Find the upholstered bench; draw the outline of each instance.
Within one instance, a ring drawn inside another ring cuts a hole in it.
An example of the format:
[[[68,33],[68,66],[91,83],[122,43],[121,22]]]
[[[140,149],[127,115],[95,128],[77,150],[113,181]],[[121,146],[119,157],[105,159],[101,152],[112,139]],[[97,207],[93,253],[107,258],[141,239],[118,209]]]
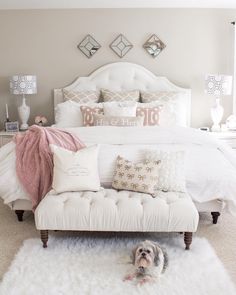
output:
[[[126,191],[117,191],[113,189],[103,189],[98,192],[68,192],[57,195],[52,191],[45,196],[38,206],[35,212],[35,220],[37,229],[41,231],[41,238],[43,243],[43,247],[47,248],[48,234],[48,230],[96,231],[139,232],[184,232],[184,238],[186,249],[189,249],[192,239],[192,233],[197,230],[199,216],[194,204],[188,194],[182,193],[166,192],[162,192],[155,198],[148,194]]]

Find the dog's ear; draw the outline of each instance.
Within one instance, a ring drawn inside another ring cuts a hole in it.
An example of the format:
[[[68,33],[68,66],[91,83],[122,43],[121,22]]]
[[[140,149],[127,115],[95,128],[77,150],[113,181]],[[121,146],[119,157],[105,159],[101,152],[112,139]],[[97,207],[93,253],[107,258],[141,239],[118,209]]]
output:
[[[154,244],[153,248],[154,254],[154,265],[157,266],[159,265],[160,257],[159,256],[160,250],[159,246],[158,246]]]
[[[162,250],[164,258],[164,263],[162,272],[163,274],[168,266],[169,262],[169,260],[168,255],[165,249],[163,247]]]
[[[138,248],[138,246],[136,247],[132,250],[131,259],[133,266],[135,264],[135,260],[136,252]]]

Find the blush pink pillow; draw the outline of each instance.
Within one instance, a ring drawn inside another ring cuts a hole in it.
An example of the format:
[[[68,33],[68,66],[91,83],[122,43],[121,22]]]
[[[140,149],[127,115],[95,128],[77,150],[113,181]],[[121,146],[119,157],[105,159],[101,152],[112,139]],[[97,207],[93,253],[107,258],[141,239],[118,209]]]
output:
[[[81,111],[83,120],[83,126],[89,127],[87,126],[93,126],[94,124],[94,120],[93,115],[96,114],[103,114],[103,108],[97,107],[82,106],[80,107]]]
[[[159,114],[161,109],[158,107],[137,107],[136,112],[136,116],[143,116],[144,118],[144,126],[154,126],[159,125]]]

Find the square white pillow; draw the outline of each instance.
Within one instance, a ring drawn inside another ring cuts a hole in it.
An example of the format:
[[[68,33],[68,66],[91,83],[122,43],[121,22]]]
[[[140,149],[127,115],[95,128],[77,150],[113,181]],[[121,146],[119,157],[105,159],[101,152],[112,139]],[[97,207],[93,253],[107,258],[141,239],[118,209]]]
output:
[[[54,163],[52,188],[58,193],[76,191],[98,191],[100,188],[100,182],[98,170],[98,146],[96,145],[84,148],[76,152],[70,151],[66,149],[54,145],[50,145],[51,150],[53,153],[53,159]]]
[[[167,191],[182,192],[186,192],[185,168],[185,151],[145,151],[145,159],[151,161],[156,161],[161,160],[156,190]]]
[[[136,115],[137,103],[135,102],[129,101],[125,102],[125,101],[123,102],[107,102],[103,103],[104,115],[107,116],[117,116],[121,117],[125,116],[130,117],[135,117]]]

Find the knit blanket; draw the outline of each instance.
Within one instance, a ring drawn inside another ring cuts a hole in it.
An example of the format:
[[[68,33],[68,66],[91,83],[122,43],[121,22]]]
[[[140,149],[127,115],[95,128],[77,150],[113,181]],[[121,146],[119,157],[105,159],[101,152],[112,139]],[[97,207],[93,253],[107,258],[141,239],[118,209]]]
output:
[[[86,146],[79,140],[79,138],[66,131],[50,127],[41,127],[34,125],[29,128],[27,132],[23,134],[19,133],[15,136],[14,140],[16,144],[16,172],[19,179],[25,189],[31,198],[33,210],[35,209],[44,196],[48,193],[51,188],[53,176],[53,155],[49,146],[51,143],[72,151],[76,151]]]

